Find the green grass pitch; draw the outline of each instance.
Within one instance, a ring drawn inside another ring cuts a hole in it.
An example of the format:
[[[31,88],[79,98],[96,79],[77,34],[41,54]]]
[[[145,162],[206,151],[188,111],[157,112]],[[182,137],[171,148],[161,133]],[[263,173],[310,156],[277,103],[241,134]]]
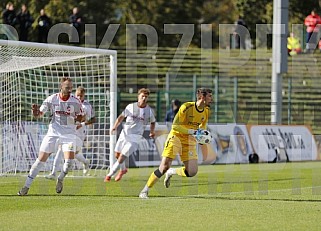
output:
[[[309,230],[320,230],[319,220],[321,208],[321,162],[303,162],[297,163],[222,165],[200,166],[198,176],[191,178],[172,177],[171,188],[164,188],[162,178],[150,192],[150,198],[146,201],[137,197],[139,193],[151,173],[155,168],[140,168],[130,169],[120,182],[103,183],[103,177],[88,177],[84,178],[70,177],[66,178],[62,195],[55,194],[55,181],[46,180],[40,175],[34,182],[27,196],[19,198],[16,194],[25,181],[25,177],[17,176],[11,177],[0,177],[0,230],[138,230]]]

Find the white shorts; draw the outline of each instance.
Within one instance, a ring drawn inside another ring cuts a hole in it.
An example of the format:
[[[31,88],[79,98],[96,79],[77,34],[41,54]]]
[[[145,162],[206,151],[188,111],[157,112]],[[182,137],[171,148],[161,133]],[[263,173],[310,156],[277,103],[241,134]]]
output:
[[[39,150],[42,152],[51,153],[56,152],[57,148],[57,145],[61,145],[63,153],[64,152],[75,152],[76,150],[76,135],[71,134],[67,134],[69,135],[59,136],[46,135],[42,141],[41,145]]]
[[[139,145],[138,145],[142,138],[143,138],[142,136],[134,135],[128,135],[125,137],[122,133],[118,139],[115,148],[115,152],[118,152],[127,157],[128,157],[138,149]]]

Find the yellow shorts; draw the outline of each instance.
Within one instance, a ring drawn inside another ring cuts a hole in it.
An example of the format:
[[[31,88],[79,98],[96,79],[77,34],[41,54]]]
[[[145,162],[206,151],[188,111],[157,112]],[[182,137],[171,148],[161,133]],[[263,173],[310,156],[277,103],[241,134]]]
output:
[[[182,143],[180,139],[178,137],[174,136],[168,136],[166,142],[165,141],[165,146],[162,155],[163,157],[167,157],[173,159],[175,159],[176,155],[180,155],[180,158],[182,162],[194,159],[198,160],[198,156],[196,150],[196,145],[194,144],[191,145]]]

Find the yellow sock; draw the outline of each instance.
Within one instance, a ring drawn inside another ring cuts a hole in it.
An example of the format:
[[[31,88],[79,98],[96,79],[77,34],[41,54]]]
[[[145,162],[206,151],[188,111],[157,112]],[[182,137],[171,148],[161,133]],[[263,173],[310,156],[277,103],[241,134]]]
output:
[[[181,176],[183,177],[187,177],[185,173],[185,167],[181,167],[181,168],[176,169],[176,173]]]
[[[147,184],[148,188],[154,187],[152,186],[157,182],[159,178],[156,176],[154,172],[152,173],[151,174],[147,182]]]

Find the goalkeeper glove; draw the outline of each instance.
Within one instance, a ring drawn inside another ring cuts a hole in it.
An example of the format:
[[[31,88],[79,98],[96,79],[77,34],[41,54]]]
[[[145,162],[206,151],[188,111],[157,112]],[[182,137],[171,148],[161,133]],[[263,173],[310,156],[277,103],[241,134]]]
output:
[[[191,135],[196,136],[194,137],[199,137],[202,133],[203,130],[199,128],[197,130],[191,129],[188,130],[188,134]]]

